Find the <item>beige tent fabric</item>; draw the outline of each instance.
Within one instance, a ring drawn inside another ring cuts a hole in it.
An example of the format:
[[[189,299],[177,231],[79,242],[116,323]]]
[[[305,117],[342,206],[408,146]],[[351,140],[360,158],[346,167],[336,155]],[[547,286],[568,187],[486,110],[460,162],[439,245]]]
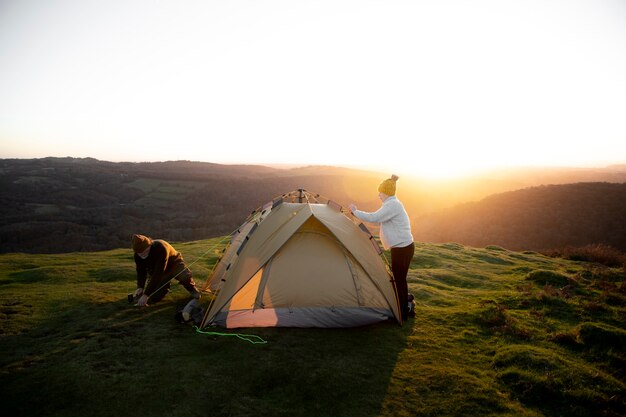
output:
[[[206,281],[202,290],[209,290],[213,292],[217,290],[220,286],[228,267],[233,263],[237,255],[238,250],[244,242],[249,233],[268,216],[272,209],[272,202],[269,202],[252,214],[246,222],[240,226],[236,232],[232,234],[230,244],[213,271],[212,279]]]
[[[237,251],[240,246],[256,224],[256,221],[249,221],[241,226],[235,234],[231,238],[230,245],[219,261],[216,266],[211,280],[207,280],[204,285],[203,290],[217,291],[225,274],[226,274],[228,266],[231,265],[237,255]]]
[[[228,327],[267,326],[335,327],[365,324],[392,318],[400,321],[396,293],[387,268],[364,232],[346,216],[328,204],[281,203],[263,218],[251,219],[229,249],[216,269],[212,281],[211,288],[219,289],[216,298],[207,314],[205,324],[220,324]]]
[[[261,222],[250,238],[237,258],[221,278],[224,282],[218,294],[215,304],[227,294],[235,294],[269,259],[310,216],[310,209],[304,204],[283,203],[272,211],[271,215]]]
[[[370,277],[356,261],[332,235],[314,230],[310,225],[317,222],[319,228],[324,227],[312,216],[272,258],[270,262],[241,288],[226,307],[230,310],[307,306],[312,307],[324,307],[329,306],[344,307],[363,306],[385,308],[389,307],[385,299],[379,296],[379,292]],[[294,284],[294,271],[297,271],[298,283]],[[261,277],[267,272],[264,283]]]
[[[339,217],[334,209],[326,205],[311,205],[312,212],[338,239],[363,267],[374,280],[390,306],[395,309],[394,314],[398,316],[398,302],[395,289],[392,285],[387,285],[391,277],[386,265],[382,260],[372,245],[368,238],[349,218],[342,214]],[[386,281],[383,277],[387,277]]]

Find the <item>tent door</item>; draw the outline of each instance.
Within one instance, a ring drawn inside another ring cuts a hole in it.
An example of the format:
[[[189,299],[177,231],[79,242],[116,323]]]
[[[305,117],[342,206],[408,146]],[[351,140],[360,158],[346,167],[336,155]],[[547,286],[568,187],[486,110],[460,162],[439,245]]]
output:
[[[264,292],[270,273],[273,258],[271,258],[266,264],[263,269],[262,275],[258,285],[257,296],[255,300],[254,306],[253,310],[264,308],[263,300]]]
[[[344,250],[344,256],[352,277],[355,288],[355,290],[358,306],[364,306],[364,302],[362,294],[362,288],[360,280],[358,275],[358,271],[348,253]]]

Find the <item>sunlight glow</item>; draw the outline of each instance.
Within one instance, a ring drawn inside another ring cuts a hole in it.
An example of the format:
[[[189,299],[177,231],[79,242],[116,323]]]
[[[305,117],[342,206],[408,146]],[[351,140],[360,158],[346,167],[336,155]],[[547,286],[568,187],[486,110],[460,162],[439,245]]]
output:
[[[612,0],[585,1],[567,0],[413,2],[352,0],[304,2],[139,1],[105,2],[66,0],[51,2],[6,2],[0,10],[0,157],[87,156],[115,161],[198,160],[221,163],[310,164],[370,167],[444,178],[496,166],[531,165],[584,165],[626,162],[626,53],[626,3]]]

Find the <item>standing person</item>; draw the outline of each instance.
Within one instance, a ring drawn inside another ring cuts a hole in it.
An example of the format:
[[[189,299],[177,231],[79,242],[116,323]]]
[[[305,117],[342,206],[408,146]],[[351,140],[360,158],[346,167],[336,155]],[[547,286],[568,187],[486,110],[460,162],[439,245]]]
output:
[[[195,299],[200,299],[200,293],[196,288],[191,272],[184,263],[182,255],[167,242],[163,240],[155,240],[135,233],[132,237],[132,245],[137,274],[137,289],[133,295],[139,298],[137,304],[142,307],[146,306],[148,302],[155,303],[161,300],[168,293],[170,286],[170,280],[175,278]],[[149,275],[149,279],[146,287],[146,281]]]
[[[395,282],[401,309],[402,321],[406,320],[409,312],[408,287],[406,279],[410,263],[414,254],[415,248],[408,215],[403,205],[396,197],[396,183],[399,177],[393,174],[389,179],[382,181],[378,188],[379,197],[383,204],[376,212],[366,212],[358,210],[354,204],[350,204],[349,209],[353,215],[363,221],[374,223],[380,223],[380,238],[384,248],[391,251],[392,271]]]

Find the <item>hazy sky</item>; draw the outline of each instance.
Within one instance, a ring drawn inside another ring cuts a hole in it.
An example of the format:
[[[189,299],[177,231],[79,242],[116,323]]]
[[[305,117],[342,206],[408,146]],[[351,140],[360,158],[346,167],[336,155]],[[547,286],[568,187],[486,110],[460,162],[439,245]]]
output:
[[[88,156],[112,161],[197,160],[224,163],[275,163],[359,166],[420,174],[453,174],[472,169],[517,165],[602,165],[626,161],[626,0],[475,0],[352,1],[124,0],[0,0],[0,157]]]

